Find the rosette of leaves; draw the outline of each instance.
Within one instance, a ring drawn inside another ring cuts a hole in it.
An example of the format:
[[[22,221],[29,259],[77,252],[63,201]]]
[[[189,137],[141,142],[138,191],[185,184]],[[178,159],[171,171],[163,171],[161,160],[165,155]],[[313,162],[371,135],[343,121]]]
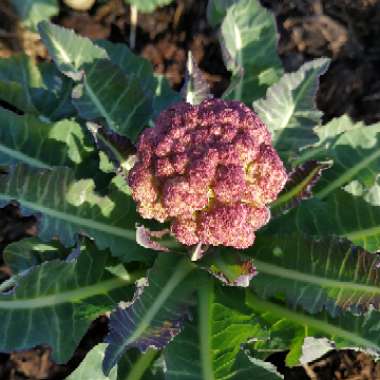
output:
[[[168,226],[142,219],[137,212],[125,177],[133,165],[136,139],[164,108],[182,98],[197,103],[209,95],[201,75],[190,55],[186,82],[181,94],[171,90],[165,78],[154,73],[150,63],[130,52],[127,46],[103,41],[94,42],[47,22],[40,23],[38,29],[51,57],[51,62],[38,63],[23,55],[0,60],[0,166],[0,204],[17,202],[23,214],[36,216],[36,236],[7,246],[3,258],[12,271],[12,276],[0,286],[0,352],[28,349],[41,344],[51,346],[53,360],[61,364],[67,362],[92,321],[99,315],[109,315],[109,334],[105,342],[91,350],[70,378],[113,379],[280,379],[281,375],[265,360],[272,351],[287,350],[287,365],[298,365],[305,360],[305,350],[323,352],[332,347],[354,347],[376,353],[380,350],[379,328],[380,314],[379,260],[376,253],[380,250],[380,196],[378,179],[380,171],[380,125],[363,126],[344,115],[323,125],[314,101],[319,79],[328,67],[329,59],[318,59],[305,64],[296,71],[284,74],[276,52],[277,36],[273,17],[255,0],[226,1],[214,0],[209,5],[210,22],[219,30],[228,68],[232,71],[231,86],[223,97],[242,100],[256,111],[269,128],[275,148],[286,165],[289,179],[280,196],[270,205],[272,217],[266,227],[258,231],[256,243],[245,251],[224,247],[183,247],[165,232]]]

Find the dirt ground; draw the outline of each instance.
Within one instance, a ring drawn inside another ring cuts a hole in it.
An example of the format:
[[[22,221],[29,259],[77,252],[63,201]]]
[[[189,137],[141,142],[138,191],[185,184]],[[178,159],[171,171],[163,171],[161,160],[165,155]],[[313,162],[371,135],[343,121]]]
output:
[[[357,120],[373,123],[380,120],[380,0],[262,0],[263,4],[275,13],[280,37],[279,52],[287,71],[293,71],[306,61],[316,57],[328,56],[333,59],[331,66],[322,79],[317,99],[318,106],[325,114],[325,120],[347,113]],[[191,50],[210,84],[213,93],[218,97],[228,85],[229,75],[222,62],[220,49],[217,42],[217,32],[208,26],[205,18],[206,0],[179,0],[172,5],[158,10],[153,14],[139,16],[135,51],[150,60],[157,72],[165,74],[175,88],[179,89],[183,81],[187,50]],[[67,365],[57,366],[49,360],[49,349],[42,347],[24,353],[0,354],[0,380],[39,379],[64,379],[78,364],[88,350],[106,336],[106,318],[99,318],[82,341],[74,357]],[[285,354],[275,355],[271,359],[289,380],[369,380],[380,379],[380,366],[375,364],[367,354],[350,351],[332,352],[307,368],[286,369],[283,365]],[[129,42],[129,8],[120,0],[111,0],[99,4],[88,13],[74,12],[63,6],[59,15],[54,21],[92,39],[105,38],[115,42]],[[46,58],[46,51],[35,35],[21,28],[7,0],[1,0],[0,13],[0,57],[5,57],[23,50],[40,59]],[[34,219],[21,217],[16,207],[9,206],[0,210],[0,251],[8,243],[35,232]],[[9,275],[9,269],[3,265],[0,258],[0,281]]]

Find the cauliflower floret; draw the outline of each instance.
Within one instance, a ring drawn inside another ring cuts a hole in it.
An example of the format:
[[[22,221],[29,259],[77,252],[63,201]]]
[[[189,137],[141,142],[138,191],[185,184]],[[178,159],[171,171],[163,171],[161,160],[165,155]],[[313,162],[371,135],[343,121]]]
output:
[[[255,231],[267,223],[270,217],[270,212],[266,205],[274,200],[285,185],[287,175],[282,162],[273,147],[268,129],[255,113],[241,102],[216,99],[207,99],[197,106],[193,106],[185,102],[180,102],[162,112],[157,119],[154,128],[149,128],[141,134],[137,148],[137,162],[130,172],[128,180],[140,214],[145,218],[153,218],[162,222],[167,220],[171,222],[171,231],[179,241],[186,245],[191,245],[199,243],[229,246],[242,249],[254,244]]]

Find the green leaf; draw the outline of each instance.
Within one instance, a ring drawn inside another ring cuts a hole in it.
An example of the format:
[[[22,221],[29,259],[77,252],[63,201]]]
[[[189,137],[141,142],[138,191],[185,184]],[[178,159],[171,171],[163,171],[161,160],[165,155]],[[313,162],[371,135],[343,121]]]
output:
[[[347,115],[342,115],[342,116],[334,118],[324,125],[318,126],[315,128],[315,132],[319,138],[318,146],[334,140],[332,138],[336,137],[345,132],[358,128],[364,128],[367,126],[362,122],[353,122],[351,118]]]
[[[94,181],[90,179],[76,180],[72,171],[67,168],[56,168],[52,171],[46,170],[36,170],[23,166],[8,169],[10,174],[3,174],[0,178],[0,204],[4,205],[13,200],[19,202],[25,214],[40,214],[38,226],[38,236],[44,241],[48,241],[57,236],[64,245],[69,247],[75,244],[78,234],[85,234],[94,238],[99,249],[110,248],[113,254],[124,261],[140,261],[151,262],[154,257],[153,252],[139,246],[135,240],[135,223],[141,222],[137,214],[134,202],[129,193],[124,180],[117,176],[112,181],[108,195],[101,196],[94,192]]]
[[[134,54],[126,44],[115,43],[105,40],[100,40],[95,42],[95,45],[105,50],[111,62],[118,67],[128,76],[133,74],[135,76],[140,79],[142,87],[145,89],[154,89],[156,81],[153,70],[152,64],[147,60],[140,56]]]
[[[197,64],[195,61],[191,52],[189,52],[186,67],[186,73],[185,82],[183,86],[181,91],[185,100],[192,105],[196,105],[200,103],[205,99],[211,97],[209,86]]]
[[[118,363],[118,376],[117,380],[165,380],[164,369],[164,364],[161,358],[156,359],[160,351],[150,348],[144,353],[140,353],[138,349],[131,349],[124,355]]]
[[[144,354],[139,354],[137,350],[132,350],[127,353],[129,354],[124,355],[118,365],[111,370],[108,376],[105,375],[102,368],[102,363],[104,358],[107,345],[106,343],[100,343],[90,350],[78,368],[67,377],[66,380],[164,380],[163,371],[159,368],[155,368],[154,360],[157,358],[157,350],[150,349]]]
[[[43,42],[47,48],[50,55],[53,59],[60,71],[67,75],[75,80],[81,79],[83,73],[82,71],[85,65],[94,62],[95,60],[108,58],[105,50],[95,45],[87,38],[75,34],[74,31],[58,26],[46,21],[42,21],[38,26],[38,30],[41,36]]]
[[[299,359],[302,364],[307,364],[315,361],[323,356],[330,351],[335,349],[334,343],[329,340],[325,338],[321,338],[305,337],[302,347],[302,354]]]
[[[347,115],[343,115],[330,120],[327,124],[318,126],[314,128],[314,132],[319,137],[319,141],[313,145],[308,146],[300,152],[299,156],[294,158],[295,159],[291,161],[294,166],[319,156],[328,156],[327,153],[338,138],[339,139],[345,132],[368,127],[362,122],[355,122]]]
[[[32,89],[33,100],[39,114],[43,115],[52,121],[59,120],[66,117],[76,116],[76,111],[71,102],[71,95],[73,87],[73,81],[59,71],[53,63],[49,62],[43,62],[37,65],[41,74],[43,82],[42,88]]]
[[[273,219],[266,229],[271,233],[278,234],[287,234],[295,231],[319,237],[334,235],[345,238],[362,247],[369,252],[375,252],[380,249],[380,207],[371,205],[371,204],[359,197],[354,196],[343,190],[337,190],[324,201],[316,199],[307,200],[294,209],[287,214],[274,220]]]
[[[26,112],[36,112],[36,108],[33,101],[32,88],[41,88],[43,83],[41,74],[36,65],[32,60],[25,55],[16,55],[9,58],[0,58],[0,98],[5,101],[13,105],[19,109]]]
[[[165,6],[174,1],[172,0],[125,0],[126,3],[136,7],[138,11],[145,13],[149,13],[153,12],[156,8]]]
[[[150,348],[161,349],[180,332],[187,308],[191,301],[191,295],[196,285],[195,279],[199,277],[197,273],[190,275],[195,267],[187,258],[177,257],[172,254],[160,255],[148,276],[147,284],[143,288],[138,290],[133,302],[126,307],[120,307],[111,314],[107,341],[109,345],[107,349],[103,367],[106,374],[117,363],[128,348],[137,347],[143,352]]]
[[[380,206],[380,185],[377,181],[374,185],[367,189],[362,189],[361,185],[358,186],[362,192],[358,194],[364,198],[367,202],[374,206]],[[350,191],[348,190],[350,184],[345,187],[345,191]],[[357,185],[357,181],[353,181],[350,185],[355,184]],[[377,178],[378,182],[379,178]]]
[[[167,380],[174,380],[186,378],[191,379],[206,379],[211,380],[226,379],[241,380],[251,378],[268,380],[281,378],[268,363],[266,367],[259,361],[250,361],[241,350],[240,345],[253,337],[258,337],[255,328],[257,321],[254,314],[244,306],[244,294],[230,288],[220,288],[214,281],[210,280],[199,289],[198,310],[193,322],[187,324],[184,330],[164,351],[167,370],[166,376]]]
[[[271,215],[275,217],[280,215],[295,207],[303,201],[312,197],[313,195],[312,191],[314,187],[319,181],[323,171],[331,167],[330,163],[324,163],[316,161],[309,161],[297,167],[289,173],[287,183],[277,199],[270,205],[271,211]]]
[[[217,279],[230,286],[248,287],[252,278],[257,274],[252,258],[246,255],[245,252],[241,252],[237,251],[231,254],[231,249],[223,247],[214,247],[206,251],[204,257],[197,263],[200,267],[205,269]]]
[[[153,107],[155,116],[163,109],[172,103],[180,100],[179,94],[171,89],[166,79],[162,76],[154,75],[152,65],[146,60],[132,53],[130,49],[124,44],[114,44],[108,41],[97,41],[95,44],[88,39],[77,35],[71,30],[66,29],[47,22],[41,22],[39,29],[42,39],[60,70],[77,81],[83,77],[84,71],[93,69],[97,66],[99,71],[101,67],[96,65],[97,61],[101,60],[108,59],[122,71],[128,78],[133,77],[133,83],[140,82],[145,97],[149,97]],[[121,72],[114,68],[110,69],[111,64],[102,64],[108,66],[103,69],[107,72],[101,72],[104,77],[97,78],[93,77],[93,81],[100,78],[100,83],[105,84],[109,78],[120,87],[112,76],[115,72],[119,79],[122,75]],[[92,117],[104,116],[105,112],[100,112],[98,109],[93,111]],[[138,90],[134,102],[140,101],[139,95],[142,91]],[[125,83],[127,80],[124,76],[120,83]]]
[[[95,43],[106,51],[112,63],[116,65],[128,76],[132,75],[139,79],[140,83],[146,95],[150,95],[152,99],[154,114],[156,116],[170,105],[181,100],[179,93],[171,89],[168,80],[162,75],[154,74],[153,67],[149,61],[137,55],[133,54],[126,44],[114,43],[104,40],[100,40]]]
[[[107,165],[104,169],[113,172],[122,171],[123,175],[126,177],[129,171],[133,166],[136,160],[135,152],[135,148],[129,139],[114,132],[101,127],[94,123],[88,122],[87,127],[92,135],[98,149],[100,153],[104,153],[103,159],[104,159],[102,164]]]
[[[44,122],[33,116],[29,115],[20,116],[12,112],[0,107],[0,165],[6,165],[18,163],[22,163],[39,168],[51,168],[54,166],[66,166],[75,167],[87,159],[93,150],[88,139],[84,134],[79,124],[71,120],[64,120],[54,123]]]
[[[30,28],[35,29],[38,23],[43,20],[47,20],[52,17],[58,15],[59,11],[58,0],[11,0],[11,3],[15,9],[17,13],[24,25]]]
[[[158,116],[160,112],[164,110],[173,104],[182,100],[180,94],[172,89],[167,79],[162,75],[155,75],[156,83],[154,88],[153,107],[154,113],[154,117]]]
[[[323,199],[327,197],[337,189],[340,189],[354,180],[360,183],[364,188],[368,189],[374,185],[380,173],[380,123],[374,124],[369,127],[361,124],[357,125],[350,120],[344,118],[347,122],[346,131],[336,136],[326,139],[322,146],[316,148],[315,155],[317,159],[324,157],[332,160],[333,164],[332,168],[325,172],[322,177],[316,192],[316,197]],[[328,124],[324,130],[330,126]],[[332,125],[336,125],[335,121]]]
[[[45,243],[36,238],[26,238],[8,245],[4,248],[3,257],[5,264],[11,269],[13,274],[16,274],[25,271],[46,261],[51,261],[57,259],[64,259],[67,255],[66,251],[59,242],[53,241],[49,243]]]
[[[127,77],[118,67],[106,60],[98,60],[97,62],[87,67],[85,71],[83,86],[79,85],[81,91],[77,91],[73,102],[81,117],[88,120],[93,120],[99,118],[104,118],[109,128],[118,133],[135,141],[143,128],[145,127],[152,115],[152,100],[150,96],[145,94],[140,85],[140,81],[136,77],[132,76]]]
[[[105,269],[109,256],[106,252],[100,252],[95,249],[93,243],[88,242],[85,251],[77,259],[70,262],[55,261],[47,262],[30,270],[27,275],[17,277],[17,287],[10,293],[0,295],[0,316],[2,323],[2,327],[0,331],[0,351],[5,352],[28,349],[40,344],[48,344],[52,349],[52,359],[58,363],[64,363],[71,357],[77,345],[89,326],[92,320],[101,314],[112,309],[121,296],[126,299],[131,296],[132,290],[131,284],[136,280],[136,276],[117,277]]]
[[[226,66],[232,73],[231,84],[224,95],[225,98],[234,99],[245,102],[247,105],[251,105],[253,101],[265,95],[267,88],[277,81],[280,77],[283,71],[281,63],[277,53],[277,35],[274,17],[262,6],[258,0],[240,0],[229,7],[226,11],[226,15],[221,26],[221,44],[224,50],[224,55]],[[228,1],[224,6],[230,5]]]
[[[226,15],[227,9],[237,1],[235,0],[210,0],[208,1],[207,10],[207,19],[209,24],[213,27],[215,27],[223,21],[223,19]]]
[[[105,350],[107,345],[104,343],[100,343],[88,352],[85,358],[77,369],[69,375],[66,379],[67,380],[117,380],[117,375],[118,371],[115,367],[108,376],[104,375],[101,364],[104,358]]]
[[[350,310],[356,313],[362,313],[371,307],[380,310],[380,270],[378,266],[379,261],[378,257],[354,246],[348,241],[334,238],[329,238],[317,240],[294,233],[289,235],[259,235],[250,251],[254,259],[254,263],[258,271],[257,275],[251,283],[251,287],[263,298],[270,298],[276,296],[284,295],[287,302],[295,308],[300,306],[310,313],[316,313],[326,309],[333,315],[337,315],[342,310]]]
[[[285,74],[278,82],[269,88],[265,99],[260,99],[253,104],[255,110],[271,131],[274,145],[282,158],[287,159],[297,157],[299,149],[318,141],[313,128],[320,124],[322,113],[316,108],[315,97],[319,82],[319,78],[327,70],[330,60],[326,58],[320,58],[306,63],[299,68],[296,72]]]
[[[332,340],[336,343],[337,348],[350,348],[354,347],[363,350],[372,350],[376,352],[380,352],[380,329],[379,324],[380,312],[372,309],[365,314],[357,316],[350,312],[343,312],[333,318],[327,311],[312,315],[308,314],[298,309],[294,309],[274,301],[264,300],[257,296],[251,291],[247,291],[247,304],[256,314],[261,320],[261,325],[266,325],[269,330],[271,339],[266,341],[261,340],[253,345],[259,351],[266,351],[264,352],[290,350],[285,363],[290,366],[299,364],[299,358],[302,352],[302,347],[305,337],[325,337]]]
[[[12,56],[9,58],[0,58],[0,98],[18,109],[27,113],[32,113],[37,115],[42,114],[52,120],[56,120],[65,117],[73,115],[74,109],[69,100],[72,84],[70,80],[64,77],[57,71],[53,65],[49,63],[45,63],[37,65],[33,59],[25,55],[21,54]]]

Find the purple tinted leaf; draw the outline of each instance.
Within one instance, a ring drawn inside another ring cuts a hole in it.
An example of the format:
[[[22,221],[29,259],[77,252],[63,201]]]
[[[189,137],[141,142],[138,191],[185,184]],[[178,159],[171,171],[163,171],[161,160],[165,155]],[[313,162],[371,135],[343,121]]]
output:
[[[156,326],[149,329],[146,334],[143,334],[138,341],[131,342],[126,348],[130,348],[135,347],[144,352],[149,348],[161,349],[167,345],[181,330],[186,314],[185,310],[176,320],[169,320],[160,326]],[[133,319],[136,313],[133,303],[125,309],[118,307],[116,311],[111,314],[110,323],[110,335],[106,341],[113,344],[108,347],[113,347],[117,349],[123,345],[128,335],[132,335],[135,325]]]
[[[81,252],[81,246],[78,242],[75,247],[74,247],[70,253],[66,258],[65,260],[66,262],[70,262],[78,259],[79,256]]]
[[[271,212],[273,217],[279,216],[291,209],[295,207],[303,201],[312,197],[312,190],[321,177],[323,171],[331,167],[331,163],[327,162],[309,161],[297,167],[293,171],[289,173],[287,182],[284,189],[276,201],[271,204]]]
[[[152,231],[147,228],[146,227],[141,225],[136,227],[136,242],[140,245],[146,248],[151,249],[156,251],[169,252],[168,248],[160,244],[158,241],[152,240],[152,238],[160,238],[169,233],[170,231],[167,229],[159,231]]]
[[[109,373],[110,369],[115,365],[127,349],[135,347],[145,352],[149,347],[160,349],[167,345],[181,330],[182,324],[186,317],[188,307],[192,301],[191,293],[199,283],[199,273],[190,274],[195,267],[187,258],[180,257],[173,255],[160,255],[149,273],[146,285],[137,287],[136,294],[133,301],[125,307],[120,307],[111,314],[109,325],[109,334],[106,341],[110,344],[107,348],[103,366],[105,373]]]

